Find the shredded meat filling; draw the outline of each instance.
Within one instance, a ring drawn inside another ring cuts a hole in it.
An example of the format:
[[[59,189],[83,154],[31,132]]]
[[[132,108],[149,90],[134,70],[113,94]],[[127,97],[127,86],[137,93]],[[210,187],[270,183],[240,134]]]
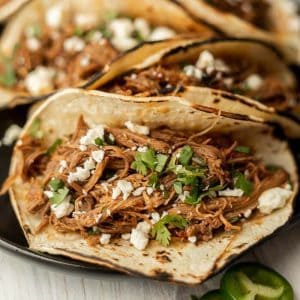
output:
[[[166,128],[153,129],[148,136],[135,133],[123,128],[105,128],[102,146],[92,143],[81,149],[80,142],[90,129],[81,117],[73,136],[66,137],[51,155],[45,155],[47,148],[43,145],[43,140],[25,136],[17,149],[22,154],[21,175],[30,185],[27,197],[29,214],[42,214],[42,221],[39,230],[52,225],[58,232],[80,232],[91,244],[95,244],[95,236],[105,233],[117,237],[124,233],[130,233],[142,220],[151,224],[151,215],[154,211],[160,215],[179,215],[187,220],[188,225],[181,229],[170,226],[169,229],[173,237],[184,240],[195,235],[198,240],[206,241],[213,238],[216,232],[227,230],[237,230],[241,227],[237,222],[242,218],[245,211],[251,209],[256,213],[259,195],[270,188],[283,186],[288,180],[288,174],[280,168],[270,172],[249,150],[237,151],[238,142],[227,136],[215,134],[198,135],[194,132],[176,131]],[[219,190],[234,189],[236,180],[233,174],[233,170],[241,175],[252,187],[251,193],[240,196],[226,196],[217,194]],[[88,176],[70,181],[70,174],[87,167]],[[151,160],[155,159],[155,154],[166,160],[159,170],[151,167]],[[61,204],[54,201],[65,201],[69,209],[62,215],[56,211]],[[63,199],[54,200],[54,193],[59,198],[64,191],[68,192]],[[175,188],[176,182],[183,182],[181,192]],[[54,178],[59,187],[48,188]],[[103,153],[103,158],[91,161],[95,155]],[[107,143],[107,137],[113,135],[113,142]],[[195,187],[198,191],[197,197],[193,198]],[[157,176],[157,182],[153,182],[153,176]],[[183,155],[184,150],[189,154]],[[140,169],[142,165],[146,171]]]

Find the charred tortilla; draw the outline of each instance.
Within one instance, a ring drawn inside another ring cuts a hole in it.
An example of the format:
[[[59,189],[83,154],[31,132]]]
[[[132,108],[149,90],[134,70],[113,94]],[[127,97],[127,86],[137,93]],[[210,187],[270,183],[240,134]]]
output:
[[[95,91],[66,90],[50,98],[38,109],[27,123],[14,151],[10,172],[12,176],[9,181],[11,201],[32,250],[64,255],[76,259],[110,267],[128,273],[166,280],[193,284],[200,283],[238,254],[272,233],[288,221],[293,211],[293,200],[298,188],[297,172],[294,160],[287,143],[274,137],[269,127],[250,119],[246,120],[236,113],[227,118],[221,110],[213,113],[195,107],[193,102],[174,97],[138,98],[108,94]],[[274,188],[284,195],[277,204],[262,194]],[[238,215],[226,213],[227,202],[237,209]],[[157,182],[147,183],[154,174],[159,178]],[[94,218],[88,218],[96,211],[101,214]],[[59,205],[65,205],[66,210],[59,209]],[[142,195],[136,190],[143,187]],[[54,203],[59,198],[64,202]],[[267,186],[260,190],[267,181]],[[139,234],[141,239],[134,239]],[[62,154],[65,161],[61,163]],[[139,244],[144,239],[145,244]],[[77,195],[80,199],[73,199]]]

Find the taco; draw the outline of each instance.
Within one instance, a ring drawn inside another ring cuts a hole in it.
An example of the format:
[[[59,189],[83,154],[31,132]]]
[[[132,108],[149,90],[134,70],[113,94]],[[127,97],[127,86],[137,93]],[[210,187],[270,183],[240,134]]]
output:
[[[51,97],[38,109],[27,123],[14,149],[9,178],[5,187],[10,186],[11,201],[31,250],[61,255],[107,267],[131,274],[191,284],[200,283],[222,267],[231,259],[273,232],[288,221],[293,211],[293,202],[298,186],[295,162],[286,142],[275,138],[269,126],[249,119],[241,118],[239,114],[227,114],[219,110],[212,113],[193,106],[192,102],[176,97],[136,98],[99,92],[70,89],[58,93]]]
[[[271,47],[257,40],[227,38],[223,39],[214,39],[204,40],[181,40],[168,46],[169,50],[164,52],[160,47],[159,51],[149,50],[157,44],[147,45],[143,61],[142,58],[143,46],[125,55],[111,64],[107,71],[99,74],[87,83],[85,87],[89,89],[99,89],[113,93],[143,97],[168,95],[177,96],[187,99],[198,100],[198,104],[235,112],[246,115],[251,114],[256,117],[278,122],[284,127],[287,134],[294,137],[299,136],[300,132],[299,121],[283,118],[273,112],[291,112],[300,103],[297,91],[297,83],[293,73],[289,70],[276,51]],[[147,54],[151,52],[151,60]]]
[[[3,22],[17,11],[24,5],[29,2],[31,1],[29,0],[0,0],[0,22]]]
[[[295,0],[276,1],[270,0],[250,0],[242,1],[220,0],[175,0],[175,2],[184,8],[199,21],[212,26],[221,32],[229,36],[238,37],[247,37],[254,38],[269,42],[277,46],[285,55],[288,61],[294,63],[300,64],[300,16],[299,3]]]
[[[177,6],[166,0],[141,0],[137,6],[135,1],[127,1],[117,0],[113,1],[95,0],[81,1],[70,0],[66,1],[50,0],[35,0],[28,5],[13,19],[9,22],[1,37],[0,44],[1,61],[0,68],[0,107],[15,105],[11,100],[17,97],[21,100],[30,101],[29,96],[37,97],[61,88],[78,86],[97,71],[99,71],[121,53],[136,46],[144,41],[160,40],[173,38],[179,34],[189,33],[206,34],[209,30],[192,20]]]

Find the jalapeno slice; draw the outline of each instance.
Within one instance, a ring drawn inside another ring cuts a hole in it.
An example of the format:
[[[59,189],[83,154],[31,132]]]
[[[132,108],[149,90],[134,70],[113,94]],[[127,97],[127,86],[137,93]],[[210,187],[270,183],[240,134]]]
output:
[[[224,298],[222,296],[220,292],[220,290],[215,290],[211,291],[205,294],[201,297],[193,296],[191,296],[191,300],[223,300]]]
[[[257,263],[242,263],[234,266],[225,273],[221,281],[221,292],[225,300],[293,300],[294,298],[293,290],[289,282],[279,274],[273,270]]]

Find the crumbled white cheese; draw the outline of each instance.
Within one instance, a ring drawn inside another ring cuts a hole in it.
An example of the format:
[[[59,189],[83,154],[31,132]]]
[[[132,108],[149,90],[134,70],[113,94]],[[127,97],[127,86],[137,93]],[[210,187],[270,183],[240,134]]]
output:
[[[119,37],[121,38],[126,37],[130,37],[133,33],[135,29],[133,23],[130,19],[126,18],[115,18],[117,19],[113,19],[108,25],[108,28],[111,33],[112,33],[113,37]]]
[[[83,168],[89,170],[93,170],[96,166],[96,165],[93,159],[91,158],[89,158],[84,162],[83,167]]]
[[[114,201],[115,200],[121,195],[121,191],[119,187],[115,186],[117,187],[115,187],[112,189],[112,193],[111,197]]]
[[[80,145],[79,147],[80,151],[86,151],[87,150],[87,146],[83,145]]]
[[[190,192],[188,191],[183,191],[183,193],[178,196],[179,199],[184,202],[187,197],[190,196]]]
[[[108,136],[109,138],[113,143],[115,140],[115,138],[113,134],[111,133],[110,132]]]
[[[137,151],[140,152],[147,152],[148,148],[147,146],[143,146],[142,148],[141,146],[137,148]]]
[[[38,39],[34,37],[31,37],[26,40],[26,45],[29,50],[34,52],[40,49],[41,45],[40,41]]]
[[[91,155],[94,160],[98,163],[101,163],[103,160],[105,153],[105,151],[103,150],[99,150],[95,151],[92,151]]]
[[[153,224],[157,223],[160,219],[160,214],[157,212],[153,212],[152,214],[151,212],[151,216],[152,220],[151,218],[151,223]]]
[[[100,243],[103,245],[109,244],[110,243],[111,235],[112,234],[108,234],[105,233],[101,234],[100,239]]]
[[[262,77],[257,74],[253,74],[249,76],[248,76],[244,82],[247,87],[251,90],[258,90],[261,86],[263,84],[263,80]]]
[[[50,199],[51,198],[52,198],[54,194],[53,191],[46,190],[43,192],[46,197]]]
[[[77,36],[73,36],[71,37],[66,39],[64,42],[63,46],[65,51],[70,52],[79,52],[83,50],[85,46],[85,41],[79,37]]]
[[[67,180],[70,184],[75,181],[83,181],[87,180],[90,176],[91,174],[91,170],[95,169],[96,165],[94,160],[91,158],[89,158],[84,162],[83,167],[76,167],[76,171],[74,172],[70,172]]]
[[[252,213],[252,210],[251,209],[247,209],[243,214],[246,219],[250,217]]]
[[[189,238],[188,236],[188,241],[192,243],[196,243],[197,241],[197,237],[195,236],[190,236]]]
[[[123,195],[123,200],[126,200],[129,196],[133,190],[134,188],[131,182],[124,180],[119,180],[117,184],[117,186],[121,191]]]
[[[190,65],[188,65],[184,67],[183,71],[187,76],[194,77],[200,80],[202,79],[203,73],[200,69],[195,67],[196,66]]]
[[[161,189],[159,190],[163,190],[161,191],[165,190],[165,187],[162,183],[159,188]]]
[[[147,39],[150,34],[151,30],[150,26],[147,20],[143,18],[136,18],[133,23],[135,30],[137,30],[143,38],[143,39]]]
[[[45,20],[47,25],[54,28],[58,28],[63,24],[65,17],[66,11],[65,13],[65,8],[62,2],[58,4],[53,6],[48,9],[46,13]]]
[[[124,240],[130,240],[131,236],[131,234],[129,233],[125,233],[121,235],[121,238]]]
[[[147,187],[146,191],[148,195],[151,195],[154,191],[155,190],[151,187]]]
[[[142,187],[144,186],[140,187],[136,189],[132,192],[133,196],[138,196],[142,195],[142,194],[146,189],[146,187]]]
[[[103,38],[103,34],[99,31],[96,31],[92,33],[90,37],[89,41],[94,44],[98,44],[98,43],[102,42]]]
[[[162,26],[158,26],[160,27],[156,27],[151,33],[148,39],[148,40],[153,41],[169,39],[175,36],[176,35],[175,31],[170,28]]]
[[[63,173],[63,172],[67,167],[67,161],[65,160],[61,160],[59,164],[59,166],[60,166],[58,171],[59,173]]]
[[[262,213],[266,214],[270,214],[273,210],[278,209],[284,207],[287,201],[290,197],[292,195],[292,191],[283,188],[277,187],[266,190],[259,196],[258,203],[258,208]]]
[[[150,131],[149,127],[136,124],[130,121],[126,121],[124,125],[131,131],[138,134],[145,135],[149,135]]]
[[[82,57],[80,61],[80,65],[83,67],[85,67],[89,65],[90,63],[90,56],[86,55]]]
[[[236,188],[232,189],[227,188],[227,189],[218,192],[219,196],[230,197],[242,197],[244,193],[245,192],[241,189]]]
[[[109,188],[109,184],[106,182],[102,182],[101,185],[105,191],[106,192],[108,192],[109,191],[108,186]]]
[[[224,72],[228,71],[228,67],[223,61],[219,59],[215,59],[212,53],[207,50],[206,50],[202,52],[201,53],[196,63],[196,67],[202,70],[204,70],[209,74],[210,74],[215,70],[219,71]]]
[[[56,205],[57,204],[52,204],[51,206],[51,210],[55,215],[58,219],[64,217],[64,216],[68,216],[74,209],[74,205],[70,202],[71,200],[71,196],[67,196],[60,204]]]
[[[82,145],[94,145],[97,138],[101,138],[103,141],[104,137],[104,131],[105,127],[102,125],[98,125],[93,128],[90,128],[87,132],[85,136],[81,137],[79,143]]]
[[[16,124],[11,124],[6,130],[3,138],[1,144],[8,146],[12,145],[12,144],[19,136],[21,132],[22,128],[20,127]]]
[[[145,222],[141,222],[137,224],[136,228],[132,229],[131,233],[130,242],[136,249],[140,250],[144,250],[147,246],[149,242],[149,234],[151,227],[151,226],[149,223]]]
[[[130,37],[124,37],[116,36],[111,39],[111,42],[115,48],[116,47],[119,51],[126,51],[132,48],[133,48],[138,45],[138,41],[134,38]]]
[[[90,28],[96,26],[98,22],[98,16],[94,14],[90,13],[79,13],[75,15],[75,23],[78,27],[83,28]]]
[[[38,66],[38,67],[29,73],[25,79],[24,82],[26,88],[31,94],[36,95],[43,93],[46,93],[52,91],[54,87],[53,80],[55,75],[55,71],[53,68],[49,68],[42,66]]]

